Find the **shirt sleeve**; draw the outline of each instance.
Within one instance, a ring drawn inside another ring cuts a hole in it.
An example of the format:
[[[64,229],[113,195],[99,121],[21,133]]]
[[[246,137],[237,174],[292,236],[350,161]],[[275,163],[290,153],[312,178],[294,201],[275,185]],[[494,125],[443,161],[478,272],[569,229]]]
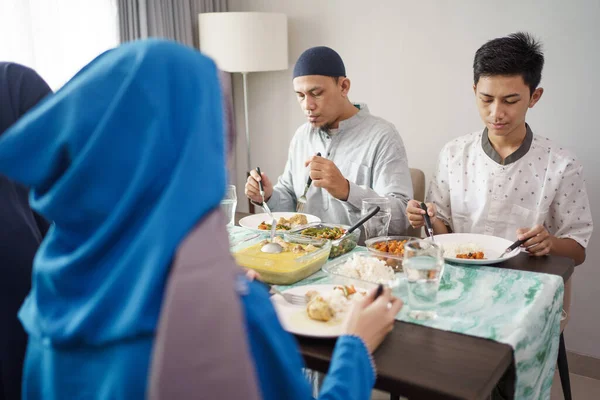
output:
[[[593,229],[592,217],[584,178],[582,165],[574,159],[567,166],[561,177],[561,181],[558,187],[558,190],[549,210],[549,222],[546,226],[550,233],[559,238],[570,238],[576,241],[582,246],[586,248],[589,242]]]
[[[371,398],[371,392],[375,382],[376,376],[375,368],[371,357],[362,339],[355,336],[341,336],[337,341],[332,357],[332,361],[319,395],[318,400],[357,399],[355,400]]]
[[[449,183],[448,158],[448,152],[446,147],[444,147],[439,155],[437,167],[431,180],[426,198],[427,203],[428,202],[434,203],[437,209],[437,217],[453,230],[451,215],[451,201]]]
[[[290,144],[287,161],[283,173],[279,178],[273,189],[273,193],[271,197],[267,202],[268,206],[272,211],[291,212],[296,211],[296,196],[293,183],[293,169],[297,158],[294,155],[296,150],[297,136],[296,133]]]
[[[363,199],[377,197],[387,197],[390,201],[392,215],[389,228],[389,235],[400,235],[405,234],[409,224],[406,215],[406,207],[408,202],[413,196],[412,182],[405,148],[398,132],[394,129],[388,134],[384,134],[384,139],[380,141],[373,165],[372,170],[373,179],[371,188],[359,185],[349,181],[349,194],[346,204],[350,207],[361,211]]]
[[[245,315],[247,334],[262,396],[266,400],[286,399],[291,400],[307,400],[312,399],[310,386],[302,372],[304,365],[297,343],[292,335],[283,330],[267,293],[257,282],[249,282],[248,286],[249,292],[241,297]],[[325,379],[318,398],[324,400],[358,400],[370,398],[371,391],[375,382],[376,373],[370,356],[362,340],[354,336],[341,336],[337,341],[332,357],[329,370]]]

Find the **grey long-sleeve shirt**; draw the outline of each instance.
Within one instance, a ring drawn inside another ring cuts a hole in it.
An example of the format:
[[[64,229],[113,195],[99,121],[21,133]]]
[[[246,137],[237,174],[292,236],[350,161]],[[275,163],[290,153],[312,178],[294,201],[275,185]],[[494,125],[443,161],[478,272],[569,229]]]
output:
[[[326,222],[351,225],[361,217],[362,199],[385,196],[390,199],[392,216],[389,228],[389,234],[405,234],[408,224],[405,212],[407,203],[413,196],[412,184],[405,150],[402,139],[393,124],[370,114],[365,104],[359,104],[360,111],[352,117],[340,122],[338,133],[331,135],[306,123],[299,128],[291,141],[287,163],[283,174],[275,185],[272,196],[267,203],[272,211],[296,211],[296,201],[303,193],[309,173],[309,168],[304,167],[304,162],[318,152],[335,163],[350,185],[348,201],[337,200],[324,189],[311,186],[307,194],[307,202],[303,212],[317,216]]]

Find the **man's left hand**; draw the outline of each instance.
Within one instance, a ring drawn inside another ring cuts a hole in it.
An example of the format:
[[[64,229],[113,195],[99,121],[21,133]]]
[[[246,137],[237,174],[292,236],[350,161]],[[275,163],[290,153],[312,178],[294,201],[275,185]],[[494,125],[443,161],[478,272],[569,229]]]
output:
[[[322,157],[314,156],[305,162],[305,166],[310,166],[310,175],[313,181],[313,185],[327,190],[332,196],[340,200],[345,201],[348,199],[349,193],[349,183],[337,167],[332,161]]]
[[[552,237],[543,225],[537,225],[532,228],[521,228],[517,230],[517,236],[518,240],[526,240],[522,246],[526,248],[529,253],[534,256],[541,256],[549,254],[552,248]]]

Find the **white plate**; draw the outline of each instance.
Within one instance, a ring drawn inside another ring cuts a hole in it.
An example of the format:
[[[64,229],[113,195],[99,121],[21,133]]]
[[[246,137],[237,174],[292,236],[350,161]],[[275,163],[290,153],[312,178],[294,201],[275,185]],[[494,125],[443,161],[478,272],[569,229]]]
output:
[[[267,224],[271,224],[271,219],[267,213],[263,213],[259,214],[253,214],[240,219],[239,224],[242,227],[253,230],[259,232],[266,232],[268,231],[258,229],[258,227],[264,220]],[[273,216],[277,220],[282,217],[288,219],[295,215],[303,213],[287,212],[272,212]],[[321,221],[318,217],[308,214],[302,214],[306,216],[309,224],[314,222],[319,224]],[[277,231],[280,232],[288,232],[286,231]]]
[[[273,295],[271,299],[280,321],[284,329],[291,333],[303,336],[319,338],[336,338],[342,334],[343,320],[325,322],[313,320],[308,317],[306,310],[306,306],[299,306],[290,304],[279,295]],[[323,294],[333,290],[334,287],[341,285],[323,284],[309,285],[296,287],[283,291],[287,293],[303,296],[310,290],[315,290]],[[368,293],[369,289],[354,286],[359,291],[364,291]]]
[[[497,258],[513,243],[506,239],[488,235],[478,234],[455,233],[453,234],[436,235],[434,238],[435,242],[443,247],[445,245],[457,245],[473,243],[483,249],[486,259],[482,260],[462,259],[451,257],[443,257],[448,261],[462,264],[479,265],[489,265],[499,263],[507,260],[516,256],[520,253],[521,249],[518,248],[507,254],[501,259]]]

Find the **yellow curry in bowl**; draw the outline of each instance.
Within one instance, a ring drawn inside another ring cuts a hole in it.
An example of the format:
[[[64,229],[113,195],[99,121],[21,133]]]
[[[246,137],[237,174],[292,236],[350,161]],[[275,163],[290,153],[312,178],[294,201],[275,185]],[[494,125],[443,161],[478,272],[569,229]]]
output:
[[[239,265],[246,268],[253,269],[261,275],[261,280],[271,284],[286,285],[295,283],[317,272],[328,259],[332,244],[328,240],[316,239],[308,239],[304,238],[296,240],[292,234],[285,238],[277,237],[273,240],[280,244],[284,250],[280,253],[276,254],[262,252],[261,249],[266,242],[263,237],[258,240],[254,240],[237,248],[232,249],[233,255]]]

